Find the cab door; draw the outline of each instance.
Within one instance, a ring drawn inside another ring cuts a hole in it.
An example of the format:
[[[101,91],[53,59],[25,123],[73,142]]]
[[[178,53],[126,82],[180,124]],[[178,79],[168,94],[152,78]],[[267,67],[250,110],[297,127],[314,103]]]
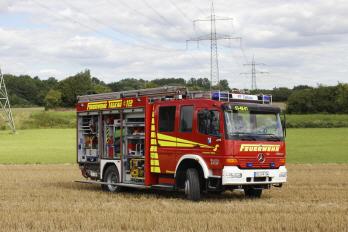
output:
[[[156,170],[160,172],[158,173],[172,174],[175,169],[176,161],[175,163],[177,152],[176,150],[177,146],[177,106],[172,104],[168,103],[166,104],[160,104],[156,106],[156,113],[157,117],[156,122],[156,134],[157,150],[159,166],[160,170]],[[153,165],[156,161],[152,161]]]
[[[180,159],[182,155],[191,154],[197,154],[197,150],[200,151],[199,142],[197,139],[197,133],[195,133],[196,127],[194,121],[194,116],[195,112],[194,105],[190,104],[184,104],[179,106],[178,113],[178,121],[177,144],[177,149],[178,159]]]
[[[196,151],[203,155],[210,156],[208,157],[213,157],[221,154],[222,143],[223,137],[223,119],[221,111],[217,109],[211,108],[196,108],[194,116],[195,116],[195,134],[196,141],[201,144],[196,147]]]

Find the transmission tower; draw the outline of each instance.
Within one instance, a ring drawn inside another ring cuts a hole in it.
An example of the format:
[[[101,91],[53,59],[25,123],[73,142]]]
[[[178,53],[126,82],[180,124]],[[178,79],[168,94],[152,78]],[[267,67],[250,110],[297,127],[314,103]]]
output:
[[[256,73],[257,74],[266,74],[269,72],[264,72],[258,71],[256,70],[256,66],[262,65],[266,65],[263,63],[256,63],[255,60],[254,55],[251,62],[251,63],[244,64],[244,66],[251,66],[251,72],[249,73],[240,73],[244,75],[250,75],[251,73],[251,90],[253,90],[257,89]]]
[[[210,50],[211,54],[210,59],[210,88],[216,84],[219,88],[220,82],[219,73],[218,50],[218,40],[223,40],[242,39],[239,37],[232,37],[228,35],[218,35],[216,31],[216,21],[231,21],[234,19],[232,18],[217,18],[214,11],[214,6],[212,2],[211,9],[211,13],[208,19],[199,19],[193,20],[194,27],[194,29],[197,22],[210,22],[210,34],[200,36],[186,40],[186,47],[189,42],[197,42],[197,46],[199,46],[199,42],[202,41],[210,41]]]
[[[8,124],[12,130],[13,134],[14,133],[16,132],[15,125],[13,118],[9,100],[3,75],[2,76],[1,68],[0,71],[0,102],[1,110],[0,114]]]

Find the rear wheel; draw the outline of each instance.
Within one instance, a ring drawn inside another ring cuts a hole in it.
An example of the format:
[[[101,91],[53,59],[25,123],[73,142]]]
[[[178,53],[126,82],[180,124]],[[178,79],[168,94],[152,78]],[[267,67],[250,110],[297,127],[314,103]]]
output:
[[[249,198],[260,198],[262,194],[262,189],[260,188],[249,187],[245,187],[244,190],[245,196]]]
[[[105,191],[114,192],[118,192],[122,189],[120,188],[122,187],[113,185],[111,184],[119,183],[119,175],[116,166],[112,165],[107,168],[104,174],[103,181],[104,182],[111,183],[109,184],[102,185],[102,189]]]
[[[187,199],[194,201],[199,201],[201,197],[200,194],[200,184],[199,175],[196,169],[191,168],[189,169],[188,169],[186,173],[185,188],[185,193],[187,197]]]

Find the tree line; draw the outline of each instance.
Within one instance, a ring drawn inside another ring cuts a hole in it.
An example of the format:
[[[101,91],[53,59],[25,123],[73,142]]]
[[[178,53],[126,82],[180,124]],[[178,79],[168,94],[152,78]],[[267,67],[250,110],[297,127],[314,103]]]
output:
[[[59,81],[53,77],[44,80],[26,75],[17,76],[9,74],[4,75],[5,80],[11,104],[16,107],[20,107],[43,106],[47,109],[61,107],[75,107],[77,96],[82,95],[132,90],[136,89],[151,88],[167,85],[180,85],[188,87],[189,90],[202,90],[206,91],[210,90],[210,82],[208,78],[191,78],[188,80],[181,78],[163,78],[152,80],[147,80],[131,78],[124,79],[114,82],[106,83],[95,77],[92,77],[89,70],[85,70],[74,75]],[[284,87],[270,89],[261,89],[249,91],[244,89],[251,94],[272,94],[274,102],[287,102],[287,111],[290,113],[348,113],[348,84],[341,83],[335,86],[324,86],[320,85],[315,88],[303,85],[297,86],[291,89]],[[232,91],[227,80],[221,80],[219,84],[220,90],[227,91]],[[213,86],[213,90],[219,87]]]

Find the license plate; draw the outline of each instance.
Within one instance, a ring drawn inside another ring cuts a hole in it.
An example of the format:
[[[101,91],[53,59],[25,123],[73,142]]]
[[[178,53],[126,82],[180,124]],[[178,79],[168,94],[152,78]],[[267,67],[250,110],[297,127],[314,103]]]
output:
[[[258,172],[254,172],[254,177],[268,177],[269,176],[269,172],[267,171],[260,171]]]

